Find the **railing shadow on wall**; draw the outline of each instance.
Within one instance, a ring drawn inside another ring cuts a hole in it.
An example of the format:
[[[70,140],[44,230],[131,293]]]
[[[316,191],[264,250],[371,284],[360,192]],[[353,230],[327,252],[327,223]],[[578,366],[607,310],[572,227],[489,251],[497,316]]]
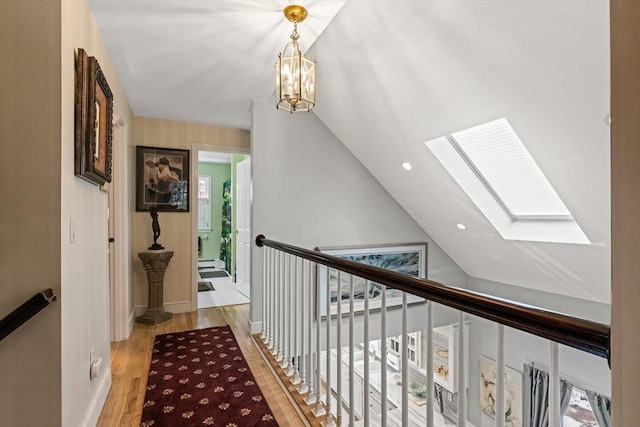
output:
[[[464,360],[468,340],[465,313],[498,323],[497,379],[505,376],[504,347],[504,325],[549,340],[551,349],[549,405],[551,410],[549,427],[560,426],[560,383],[558,369],[558,343],[601,358],[610,359],[610,326],[533,306],[503,299],[364,264],[268,239],[262,234],[255,239],[257,246],[265,248],[263,255],[263,323],[259,346],[273,357],[272,364],[293,387],[294,399],[302,405],[301,411],[311,420],[322,421],[323,425],[342,425],[343,417],[349,416],[348,425],[387,425],[392,419],[395,406],[387,402],[391,387],[387,382],[388,349],[386,343],[387,308],[383,293],[383,302],[376,314],[381,320],[381,347],[380,362],[364,357],[362,363],[354,359],[354,321],[353,304],[344,312],[330,312],[329,271],[340,284],[351,282],[351,296],[354,277],[402,291],[404,300],[401,317],[402,336],[407,336],[407,313],[406,294],[424,298],[428,309],[425,320],[428,346],[426,366],[433,366],[433,335],[432,302],[458,310],[458,332],[455,339],[462,353],[455,358],[461,373],[465,373]],[[363,363],[364,407],[372,407],[371,398],[380,406],[376,415],[351,410],[357,400],[353,388],[354,366]],[[402,368],[400,406],[396,421],[402,425],[410,425],[407,402],[410,397],[407,370]],[[434,386],[433,369],[426,369],[426,421],[425,425],[433,427],[433,404],[438,388]],[[354,316],[363,331],[365,353],[369,342],[369,301],[365,294],[365,311]],[[495,413],[505,413],[504,385],[496,381]],[[399,350],[402,366],[408,366],[407,340],[403,339]],[[466,393],[457,393],[458,413],[467,413]],[[457,374],[458,390],[466,390],[468,386],[464,374]],[[369,381],[378,381],[377,391],[382,390],[381,399],[370,391]],[[326,286],[318,286],[319,273],[323,269]],[[496,427],[504,426],[504,420],[496,417]],[[465,414],[457,426],[467,426]],[[349,343],[340,341],[348,330]],[[327,296],[320,296],[321,288],[327,291]],[[343,393],[343,382],[349,390]],[[372,380],[368,374],[380,376]],[[346,343],[349,350],[341,349]]]

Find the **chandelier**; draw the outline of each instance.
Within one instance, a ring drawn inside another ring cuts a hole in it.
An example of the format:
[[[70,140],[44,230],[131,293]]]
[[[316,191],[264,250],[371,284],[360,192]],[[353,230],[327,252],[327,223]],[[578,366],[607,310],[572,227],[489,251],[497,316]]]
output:
[[[287,43],[283,51],[278,56],[276,64],[276,84],[277,108],[291,112],[308,112],[315,106],[315,60],[310,60],[304,56],[301,46],[298,42],[299,36],[297,29],[297,24],[303,21],[307,16],[307,11],[304,7],[297,5],[290,5],[283,10],[285,17],[295,25],[290,37],[291,41]]]

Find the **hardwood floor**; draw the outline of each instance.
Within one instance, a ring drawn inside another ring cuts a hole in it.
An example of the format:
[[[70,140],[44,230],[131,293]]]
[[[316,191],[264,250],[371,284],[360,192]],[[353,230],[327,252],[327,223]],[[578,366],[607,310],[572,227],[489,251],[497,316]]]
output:
[[[143,401],[145,395],[147,376],[155,335],[223,325],[230,325],[248,363],[279,424],[283,426],[304,426],[294,407],[274,377],[251,340],[249,328],[249,304],[240,305],[205,309],[192,313],[178,314],[166,322],[153,326],[136,323],[128,340],[112,344],[112,385],[97,425],[101,427],[128,426],[140,426]]]

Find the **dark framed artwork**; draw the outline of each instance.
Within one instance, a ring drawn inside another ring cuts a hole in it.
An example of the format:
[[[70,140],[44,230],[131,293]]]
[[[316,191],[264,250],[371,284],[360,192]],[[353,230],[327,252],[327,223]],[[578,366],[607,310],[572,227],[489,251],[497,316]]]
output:
[[[75,103],[75,160],[74,171],[76,176],[100,186],[112,180],[113,95],[96,58],[88,56],[84,49],[78,49],[76,66]]]
[[[148,211],[151,206],[156,207],[158,211],[189,212],[189,191],[190,181],[189,158],[190,154],[188,150],[173,149],[141,146],[136,146],[136,211]]]

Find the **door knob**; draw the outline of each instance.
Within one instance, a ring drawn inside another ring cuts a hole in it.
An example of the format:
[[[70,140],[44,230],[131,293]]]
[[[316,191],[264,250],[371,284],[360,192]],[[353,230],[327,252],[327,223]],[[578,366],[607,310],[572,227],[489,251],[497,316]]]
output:
[[[109,243],[112,243],[116,240],[112,237],[110,237],[108,240]]]

